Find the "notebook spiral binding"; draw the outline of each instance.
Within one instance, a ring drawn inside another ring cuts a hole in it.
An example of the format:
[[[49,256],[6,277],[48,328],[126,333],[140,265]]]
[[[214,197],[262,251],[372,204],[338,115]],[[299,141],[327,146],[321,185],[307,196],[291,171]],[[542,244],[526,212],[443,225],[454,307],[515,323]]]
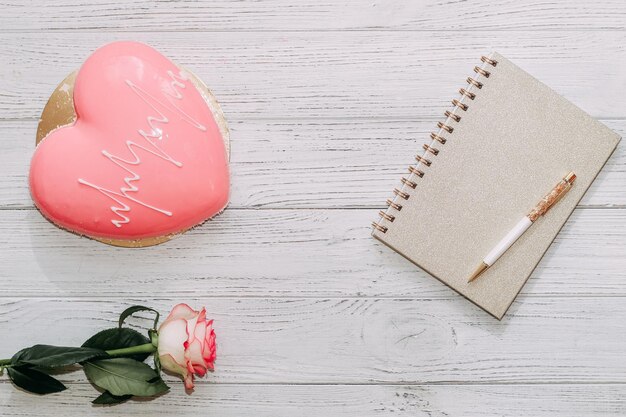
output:
[[[408,168],[409,173],[408,177],[401,177],[402,187],[393,189],[395,197],[386,201],[388,208],[379,212],[380,219],[372,223],[372,227],[382,233],[388,232],[388,227],[381,224],[381,221],[393,222],[395,219],[394,211],[398,212],[402,210],[402,203],[397,201],[398,199],[407,200],[410,198],[410,189],[416,189],[418,178],[424,177],[426,169],[433,163],[430,157],[439,155],[440,149],[434,146],[444,145],[448,139],[442,135],[446,134],[449,135],[453,134],[454,128],[450,122],[459,123],[463,117],[455,112],[459,111],[468,111],[469,105],[463,102],[467,99],[473,101],[476,97],[476,93],[471,90],[483,88],[484,82],[479,80],[489,78],[491,72],[485,68],[489,66],[496,67],[498,62],[483,55],[480,60],[484,63],[480,66],[475,66],[474,71],[477,75],[473,78],[469,76],[466,80],[468,84],[466,88],[459,89],[460,99],[452,99],[453,108],[444,112],[446,119],[442,122],[437,122],[438,132],[430,134],[431,141],[430,145],[424,144],[422,147],[424,153],[415,156],[417,164]]]

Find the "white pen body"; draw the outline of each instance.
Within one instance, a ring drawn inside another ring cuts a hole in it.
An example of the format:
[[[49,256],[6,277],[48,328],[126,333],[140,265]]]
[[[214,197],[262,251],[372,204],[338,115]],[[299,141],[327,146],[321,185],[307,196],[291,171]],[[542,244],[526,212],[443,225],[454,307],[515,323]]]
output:
[[[533,222],[526,216],[521,219],[493,249],[486,256],[483,261],[486,265],[491,266],[496,262],[505,251],[507,251],[530,226]]]

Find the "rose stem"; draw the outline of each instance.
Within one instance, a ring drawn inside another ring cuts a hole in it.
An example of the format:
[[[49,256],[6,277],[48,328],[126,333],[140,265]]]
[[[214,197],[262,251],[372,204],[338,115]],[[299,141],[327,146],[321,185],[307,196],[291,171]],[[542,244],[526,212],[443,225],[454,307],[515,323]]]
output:
[[[154,353],[157,349],[151,342],[146,344],[140,345],[124,348],[105,351],[110,356],[116,357],[123,356],[128,356],[140,353]],[[0,367],[5,367],[11,365],[11,359],[0,359]]]
[[[131,355],[139,353],[154,353],[157,349],[151,342],[146,344],[140,345],[124,348],[105,351],[111,356],[124,356]]]

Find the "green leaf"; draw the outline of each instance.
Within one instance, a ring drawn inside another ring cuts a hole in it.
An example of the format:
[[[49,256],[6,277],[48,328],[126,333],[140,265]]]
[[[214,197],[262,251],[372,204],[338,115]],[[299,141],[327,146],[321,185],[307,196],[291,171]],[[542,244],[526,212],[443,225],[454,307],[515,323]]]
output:
[[[15,385],[27,391],[38,394],[47,394],[62,391],[66,389],[66,386],[56,379],[40,371],[22,366],[7,368],[8,375]]]
[[[142,311],[149,311],[154,312],[156,316],[154,321],[153,328],[156,329],[160,315],[159,315],[158,311],[148,307],[137,305],[136,306],[132,306],[126,309],[120,314],[119,323],[119,327],[121,328],[125,319],[129,316],[137,312]]]
[[[19,359],[26,351],[30,349],[31,348],[23,348],[13,355],[11,359],[11,364],[15,366],[19,365]]]
[[[83,343],[83,347],[95,348],[107,351],[116,349],[120,349],[150,343],[149,339],[140,333],[132,329],[126,328],[113,328],[101,331],[90,337],[87,341]],[[151,353],[139,353],[128,357],[140,361],[144,361]]]
[[[128,358],[113,358],[101,360],[90,361],[83,364],[84,370],[89,380],[95,385],[110,392],[112,395],[119,396],[127,395],[144,396],[153,396],[167,391],[169,388],[154,370],[147,364]]]
[[[108,356],[104,350],[85,347],[65,347],[46,345],[36,345],[22,350],[12,357],[12,365],[28,365],[49,368],[67,366],[77,363],[96,358],[103,358]]]
[[[112,405],[121,403],[130,399],[133,395],[128,395],[118,396],[114,395],[107,391],[104,391],[102,394],[92,401],[92,404],[101,405]]]

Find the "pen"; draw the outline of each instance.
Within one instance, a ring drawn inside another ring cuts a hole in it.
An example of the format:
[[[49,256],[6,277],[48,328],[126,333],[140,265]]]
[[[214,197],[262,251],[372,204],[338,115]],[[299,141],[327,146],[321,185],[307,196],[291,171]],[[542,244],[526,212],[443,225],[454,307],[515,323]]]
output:
[[[497,261],[503,253],[511,247],[517,240],[539,217],[543,215],[568,192],[576,178],[575,172],[569,172],[529,213],[529,214],[522,218],[514,227],[487,255],[469,278],[468,282],[472,282]]]

